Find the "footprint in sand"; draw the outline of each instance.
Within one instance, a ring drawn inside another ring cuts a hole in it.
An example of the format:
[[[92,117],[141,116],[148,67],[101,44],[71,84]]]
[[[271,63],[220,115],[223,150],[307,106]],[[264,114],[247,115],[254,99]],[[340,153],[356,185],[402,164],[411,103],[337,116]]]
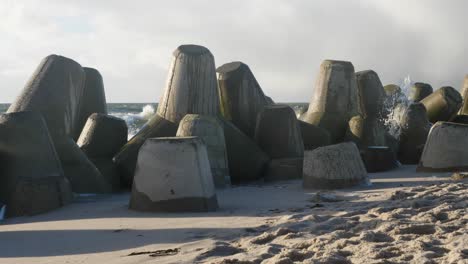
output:
[[[394,240],[392,237],[386,234],[381,232],[365,231],[363,232],[362,232],[359,238],[364,241],[371,242],[379,243],[382,242],[393,242]]]
[[[255,244],[262,245],[260,244],[265,244],[271,241],[280,236],[283,236],[292,233],[296,233],[296,231],[288,228],[280,228],[275,231],[276,232],[270,233],[272,232],[266,232],[256,237],[254,237],[251,241],[250,239],[250,243]]]
[[[225,242],[216,242],[216,243],[213,247],[209,248],[204,252],[197,256],[196,260],[201,260],[206,259],[212,257],[217,257],[230,256],[244,251],[240,248],[235,247]]]

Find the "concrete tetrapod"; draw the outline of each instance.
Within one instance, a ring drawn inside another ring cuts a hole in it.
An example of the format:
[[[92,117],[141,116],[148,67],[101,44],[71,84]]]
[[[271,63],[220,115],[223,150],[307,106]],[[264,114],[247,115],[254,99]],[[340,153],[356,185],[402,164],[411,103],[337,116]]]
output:
[[[121,150],[114,158],[114,161],[118,166],[122,174],[121,179],[124,186],[130,186],[132,183],[139,149],[148,137],[175,137],[180,120],[187,114],[199,114],[216,117],[220,116],[219,98],[216,79],[216,75],[214,58],[210,51],[205,47],[194,45],[181,45],[174,51],[164,93],[160,100],[158,107],[157,112],[143,127]]]
[[[229,186],[231,182],[229,172],[228,162],[225,143],[224,131],[221,123],[216,118],[202,115],[188,114],[180,122],[177,133],[177,137],[184,137],[197,136],[203,141],[207,148],[211,171],[215,187],[220,188]]]
[[[218,76],[218,81],[222,113],[225,119],[231,122],[247,135],[252,138],[254,137],[257,116],[265,106],[274,104],[269,98],[265,95],[248,65],[241,62],[232,62],[223,65],[217,68]]]
[[[398,150],[398,160],[403,164],[417,164],[421,156],[431,125],[427,117],[425,106],[421,103],[411,103],[403,114],[400,123],[401,130],[400,139]]]
[[[269,164],[268,168],[265,175],[265,180],[279,180],[295,178],[302,178],[302,173],[304,146],[300,127],[294,112],[291,107],[284,105],[276,105],[272,106],[266,106],[258,115],[255,133],[255,140],[262,150],[272,159]]]
[[[122,119],[107,115],[94,113],[89,117],[77,142],[77,144],[80,148],[97,168],[108,183],[110,183],[114,192],[120,189],[120,177],[116,166],[112,160],[113,157],[127,141],[128,128],[125,121]]]
[[[85,79],[85,74],[80,64],[70,59],[61,56],[51,55],[43,59],[19,96],[9,108],[8,113],[27,111],[39,112],[44,117],[53,140],[58,136],[68,136],[72,137],[81,132],[78,120],[84,87]]]
[[[298,120],[299,125],[301,132],[304,145],[304,150],[312,150],[318,147],[329,145],[331,144],[331,138],[329,133],[325,129],[321,128],[318,126],[310,124],[300,120]]]
[[[398,164],[396,157],[396,153],[389,146],[392,144],[391,137],[386,130],[382,120],[375,118],[363,118],[360,116],[354,116],[349,123],[349,128],[344,139],[354,142],[358,146],[367,171],[369,172],[384,171],[395,168]]]
[[[427,171],[425,172],[442,171],[449,172],[464,171],[468,171],[468,148],[466,147],[468,143],[468,125],[448,122],[438,122],[432,126],[428,137],[419,163],[416,171]]]
[[[468,124],[468,115],[457,115],[449,122],[464,124]]]
[[[368,146],[367,148],[361,151],[361,157],[364,163],[367,172],[380,172],[390,170],[395,168],[399,165],[397,160],[396,155],[390,147],[386,146]]]
[[[434,123],[438,121],[449,121],[456,115],[460,108],[462,104],[463,100],[459,92],[452,87],[446,86],[447,87],[442,87],[421,101],[421,103],[425,106],[427,113],[428,118],[431,123]]]
[[[359,115],[350,119],[347,132],[345,138],[348,141],[352,141],[361,149],[365,149],[369,146],[386,146],[386,132],[384,124],[379,120],[375,118],[364,118]]]
[[[345,134],[349,119],[360,112],[358,102],[358,93],[356,80],[355,76],[354,67],[351,62],[341,61],[325,60],[321,65],[319,75],[315,87],[313,99],[311,101],[307,113],[301,116],[301,120],[318,126],[325,129],[330,133],[332,142],[336,143],[341,141]]]
[[[114,163],[117,165],[121,179],[121,183],[123,187],[130,187],[132,184],[137,161],[138,153],[141,146],[142,146],[146,139],[156,137],[171,137],[175,136],[178,128],[178,125],[163,118],[156,113],[139,131],[138,133],[127,142],[113,158]]]
[[[141,211],[166,212],[192,212],[213,211],[218,208],[218,204],[212,177],[206,148],[202,141],[196,137],[173,137],[171,138],[153,138],[147,139],[141,148],[138,157],[138,164],[136,169],[129,208]]]
[[[219,98],[216,79],[216,74],[214,58],[210,51],[205,47],[194,45],[180,45],[173,53],[173,59],[170,67],[168,79],[164,94],[161,99],[157,110],[157,114],[169,121],[178,124],[181,119],[187,114],[198,114],[212,116],[216,116],[220,115]]]
[[[408,97],[408,99],[414,102],[419,102],[428,96],[433,93],[433,89],[431,85],[426,83],[418,82],[417,82],[412,85],[410,89],[410,93]]]
[[[332,188],[330,189],[347,187],[367,182],[368,180],[367,173],[357,147],[353,142],[342,143],[318,148],[311,151],[306,151],[304,157],[304,167],[303,184],[304,188]]]
[[[400,86],[393,84],[388,84],[383,87],[385,92],[386,96],[391,96],[402,93],[401,92],[401,90]]]
[[[106,181],[104,177],[92,162],[88,158],[79,147],[71,138],[65,137],[56,140],[55,145],[58,155],[60,158],[65,175],[67,177],[71,184],[73,192],[80,193],[108,193],[112,191],[112,187],[110,183]]]
[[[80,137],[81,132],[85,125],[89,116],[94,113],[107,114],[107,106],[104,87],[103,80],[101,75],[98,70],[92,68],[84,67],[85,79],[84,88],[81,103],[80,110],[78,116],[76,135],[74,136],[74,140],[78,140],[79,135]]]
[[[73,191],[78,192],[92,192],[90,191],[106,192],[106,188],[102,185],[103,180],[99,172],[81,151],[72,139],[81,132],[80,122],[79,124],[81,108],[84,101],[85,73],[80,64],[70,59],[61,56],[53,55],[44,58],[28,82],[20,95],[8,109],[8,113],[25,111],[29,111],[41,113],[45,120],[61,162],[65,175],[71,182]]]
[[[461,108],[459,112],[460,115],[468,115],[468,75],[465,75],[465,76],[461,91],[461,95],[463,99],[463,103]]]
[[[269,161],[268,155],[263,152],[251,138],[246,135],[233,124],[227,120],[222,120],[224,131],[229,168],[229,172],[231,177],[231,182],[235,184],[245,182],[257,180],[263,177],[267,165]]]
[[[14,216],[31,215],[46,212],[62,206],[70,202],[72,197],[69,181],[64,176],[62,168],[49,134],[45,121],[39,113],[29,112],[19,112],[0,115],[0,158],[1,162],[0,171],[0,203],[6,204],[6,215],[10,217]]]
[[[356,78],[358,90],[358,100],[360,105],[361,115],[367,118],[382,118],[384,102],[386,94],[379,77],[375,71],[369,70],[364,71],[356,72]]]

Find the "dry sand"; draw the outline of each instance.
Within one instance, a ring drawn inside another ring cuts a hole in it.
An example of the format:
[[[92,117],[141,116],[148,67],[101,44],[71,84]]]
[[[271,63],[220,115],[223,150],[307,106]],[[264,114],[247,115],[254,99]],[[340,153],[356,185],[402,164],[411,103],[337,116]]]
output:
[[[218,191],[220,210],[213,213],[179,214],[159,214],[134,212],[127,209],[129,194],[92,197],[82,197],[74,204],[46,214],[4,220],[0,226],[0,263],[337,263],[468,263],[468,182],[453,182],[446,173],[428,174],[415,173],[415,166],[405,166],[389,172],[370,174],[372,185],[334,191],[302,190],[300,181],[242,186]]]

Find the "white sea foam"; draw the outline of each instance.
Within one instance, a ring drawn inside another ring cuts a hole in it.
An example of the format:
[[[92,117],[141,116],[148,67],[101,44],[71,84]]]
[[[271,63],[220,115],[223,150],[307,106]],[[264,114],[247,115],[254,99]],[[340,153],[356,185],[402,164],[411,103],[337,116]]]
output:
[[[388,114],[384,121],[387,130],[391,135],[397,139],[399,138],[401,131],[400,122],[403,115],[406,111],[412,102],[408,98],[411,86],[413,85],[413,83],[409,75],[400,83],[401,93],[397,93],[392,96],[387,98],[384,103],[384,106]]]
[[[155,108],[153,105],[147,104],[141,109],[141,112],[130,112],[131,108],[127,113],[127,111],[121,112],[110,112],[110,114],[119,118],[123,119],[127,123],[128,129],[128,137],[129,139],[133,137],[139,130],[155,113]]]

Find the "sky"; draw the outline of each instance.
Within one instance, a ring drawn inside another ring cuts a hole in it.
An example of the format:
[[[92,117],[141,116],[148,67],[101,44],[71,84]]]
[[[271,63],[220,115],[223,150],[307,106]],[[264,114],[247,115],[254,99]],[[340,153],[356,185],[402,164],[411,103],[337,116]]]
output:
[[[49,54],[59,54],[73,59],[82,65],[98,69],[103,76],[108,102],[158,102],[164,88],[173,50],[183,44],[196,44],[205,46],[213,53],[217,67],[232,61],[241,61],[249,65],[265,93],[278,102],[310,102],[321,61],[326,59],[347,60],[353,63],[356,71],[372,69],[378,73],[384,85],[391,83],[400,84],[407,75],[414,81],[429,82],[435,89],[447,85],[460,89],[464,77],[468,72],[468,27],[466,16],[468,1],[462,0],[240,0],[233,1],[223,0],[172,0],[168,1],[156,0],[67,0],[0,0],[0,102],[13,102],[41,60]]]

